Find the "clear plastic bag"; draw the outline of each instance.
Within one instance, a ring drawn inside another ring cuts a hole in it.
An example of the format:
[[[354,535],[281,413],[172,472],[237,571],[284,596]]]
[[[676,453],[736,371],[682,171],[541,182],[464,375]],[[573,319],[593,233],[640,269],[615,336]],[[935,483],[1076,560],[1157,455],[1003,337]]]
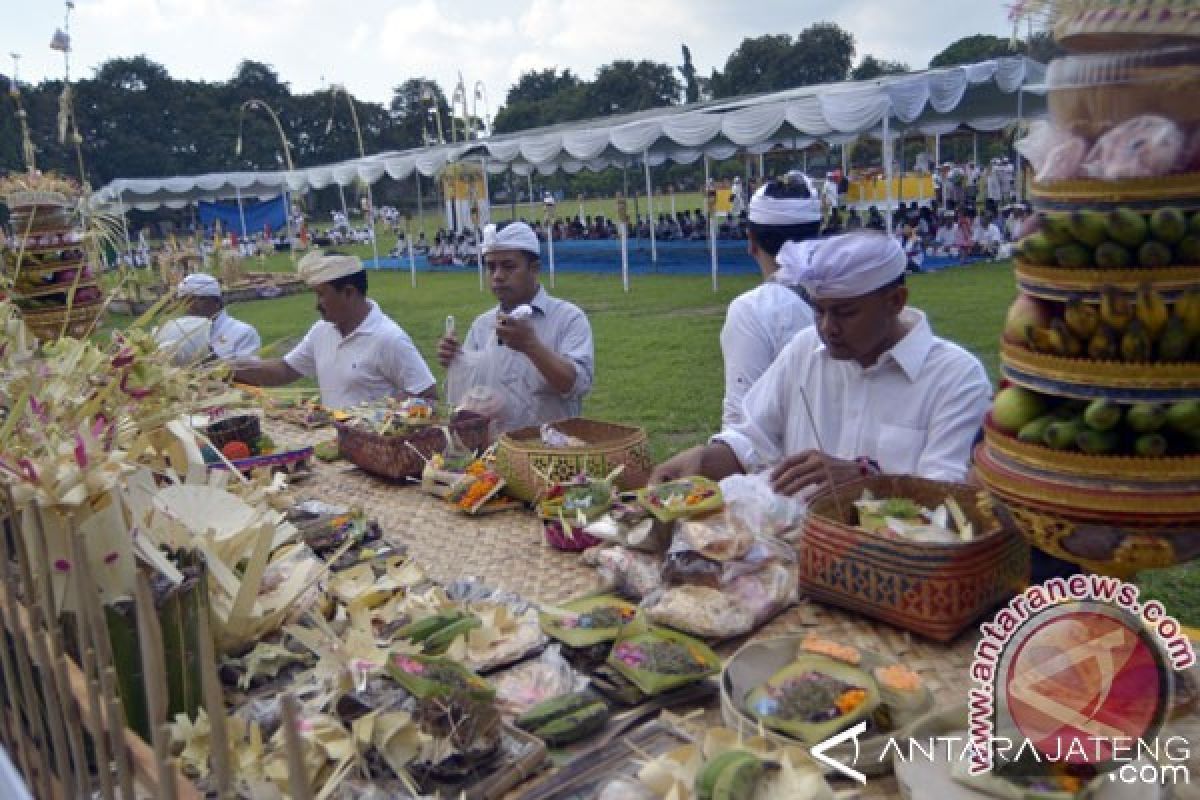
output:
[[[585,551],[582,557],[584,563],[595,567],[605,585],[613,591],[632,598],[639,599],[662,587],[660,558],[655,555],[631,550],[618,546],[596,547]]]
[[[786,538],[798,530],[803,523],[807,512],[807,503],[799,497],[791,497],[778,494],[771,488],[769,473],[761,472],[753,474],[728,476],[719,483],[726,503],[726,514],[738,520],[754,534]]]
[[[524,663],[491,678],[496,691],[496,701],[503,713],[518,716],[544,701],[582,690],[587,687],[587,679],[576,672],[562,656],[560,645],[554,644],[546,648],[539,658]]]
[[[656,800],[657,795],[646,786],[633,778],[622,777],[613,780],[604,786],[596,796],[596,800]]]
[[[795,602],[798,593],[794,560],[790,563],[776,561],[757,571],[739,576],[720,588],[693,585],[679,586],[653,593],[643,601],[642,606],[650,621],[705,638],[726,638],[747,633],[764,623]]]

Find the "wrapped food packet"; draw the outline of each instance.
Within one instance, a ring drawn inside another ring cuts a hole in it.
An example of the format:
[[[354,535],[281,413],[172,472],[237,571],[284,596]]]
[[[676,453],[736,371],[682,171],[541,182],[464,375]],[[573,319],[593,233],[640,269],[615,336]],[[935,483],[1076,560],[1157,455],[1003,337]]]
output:
[[[584,563],[595,567],[606,586],[620,594],[639,599],[661,587],[662,583],[660,560],[654,555],[631,550],[618,546],[594,547],[584,552],[582,559]]]
[[[563,657],[559,644],[550,645],[537,659],[528,661],[492,677],[492,683],[496,690],[496,700],[503,714],[518,716],[544,701],[586,689],[587,679],[577,673]]]
[[[721,588],[690,585],[670,588],[653,594],[643,601],[642,607],[651,621],[701,637],[722,639],[747,633],[764,623],[795,602],[797,595],[797,580],[793,562],[775,562],[754,572],[736,578]]]
[[[1157,115],[1141,115],[1127,120],[1108,131],[1095,142],[1082,165],[1083,172],[1090,177],[1112,180],[1161,177],[1182,167],[1186,141],[1185,133],[1171,120]]]
[[[726,505],[726,512],[755,534],[785,538],[798,532],[807,514],[807,504],[803,499],[778,494],[772,489],[768,471],[745,475],[733,475],[721,480],[720,486]]]

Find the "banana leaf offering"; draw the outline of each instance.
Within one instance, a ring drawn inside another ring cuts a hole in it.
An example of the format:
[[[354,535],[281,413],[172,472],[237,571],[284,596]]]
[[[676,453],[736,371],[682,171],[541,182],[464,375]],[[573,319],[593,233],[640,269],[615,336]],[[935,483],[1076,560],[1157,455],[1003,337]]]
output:
[[[805,654],[773,675],[766,683],[750,692],[746,698],[746,709],[768,727],[799,739],[811,746],[869,716],[880,705],[880,692],[874,677],[858,667],[818,654]]]
[[[399,653],[395,653],[388,659],[387,670],[389,675],[409,693],[420,700],[464,694],[481,701],[491,701],[495,695],[495,690],[487,681],[475,674],[458,662],[448,658]]]
[[[613,503],[613,492],[611,482],[582,478],[572,482],[557,484],[551,487],[538,505],[538,513],[545,520],[563,520],[571,525],[581,527],[597,519],[611,508]]]
[[[718,484],[704,477],[694,476],[673,481],[641,490],[638,495],[640,504],[660,521],[669,522],[682,518],[700,516],[720,510],[724,504],[723,497]]]
[[[539,614],[539,621],[543,632],[573,648],[581,648],[617,639],[623,627],[633,622],[637,614],[637,606],[618,597],[606,595],[579,598],[568,602],[553,611],[544,611]]]
[[[701,641],[669,629],[653,628],[640,624],[618,637],[607,663],[615,669],[647,695],[656,695],[703,679],[720,671],[721,662],[714,652]]]

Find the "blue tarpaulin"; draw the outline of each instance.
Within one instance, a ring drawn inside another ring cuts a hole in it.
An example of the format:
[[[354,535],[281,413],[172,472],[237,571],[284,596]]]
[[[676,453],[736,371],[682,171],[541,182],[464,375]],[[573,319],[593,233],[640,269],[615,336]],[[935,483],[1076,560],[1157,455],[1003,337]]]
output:
[[[198,202],[198,218],[206,230],[211,230],[215,221],[219,220],[223,230],[241,235],[243,231],[242,224],[243,216],[245,223],[245,232],[249,235],[262,232],[265,225],[269,225],[272,232],[277,232],[286,227],[286,207],[283,195],[266,201],[256,201],[242,200],[240,212],[237,202]]]

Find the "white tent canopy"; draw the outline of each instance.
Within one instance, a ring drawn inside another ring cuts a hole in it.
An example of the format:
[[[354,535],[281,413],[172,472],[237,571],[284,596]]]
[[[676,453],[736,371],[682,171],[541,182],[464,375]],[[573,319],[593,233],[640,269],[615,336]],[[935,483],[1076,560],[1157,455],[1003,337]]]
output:
[[[804,148],[818,141],[840,145],[864,136],[879,138],[946,134],[964,127],[977,131],[997,131],[1019,117],[1039,114],[1044,102],[1023,96],[1029,91],[1040,94],[1046,68],[1022,56],[864,81],[803,87],[779,92],[653,110],[627,115],[570,123],[468,142],[397,152],[387,152],[335,164],[288,171],[219,173],[199,176],[114,181],[93,194],[93,203],[145,210],[162,207],[179,208],[198,201],[234,197],[262,197],[359,182],[374,183],[385,175],[400,181],[419,171],[424,176],[438,175],[448,164],[463,160],[482,161],[491,174],[512,170],[517,174],[592,171],[644,161],[653,167],[667,162],[692,163],[706,156],[721,161],[741,151],[764,153],[775,147]]]

